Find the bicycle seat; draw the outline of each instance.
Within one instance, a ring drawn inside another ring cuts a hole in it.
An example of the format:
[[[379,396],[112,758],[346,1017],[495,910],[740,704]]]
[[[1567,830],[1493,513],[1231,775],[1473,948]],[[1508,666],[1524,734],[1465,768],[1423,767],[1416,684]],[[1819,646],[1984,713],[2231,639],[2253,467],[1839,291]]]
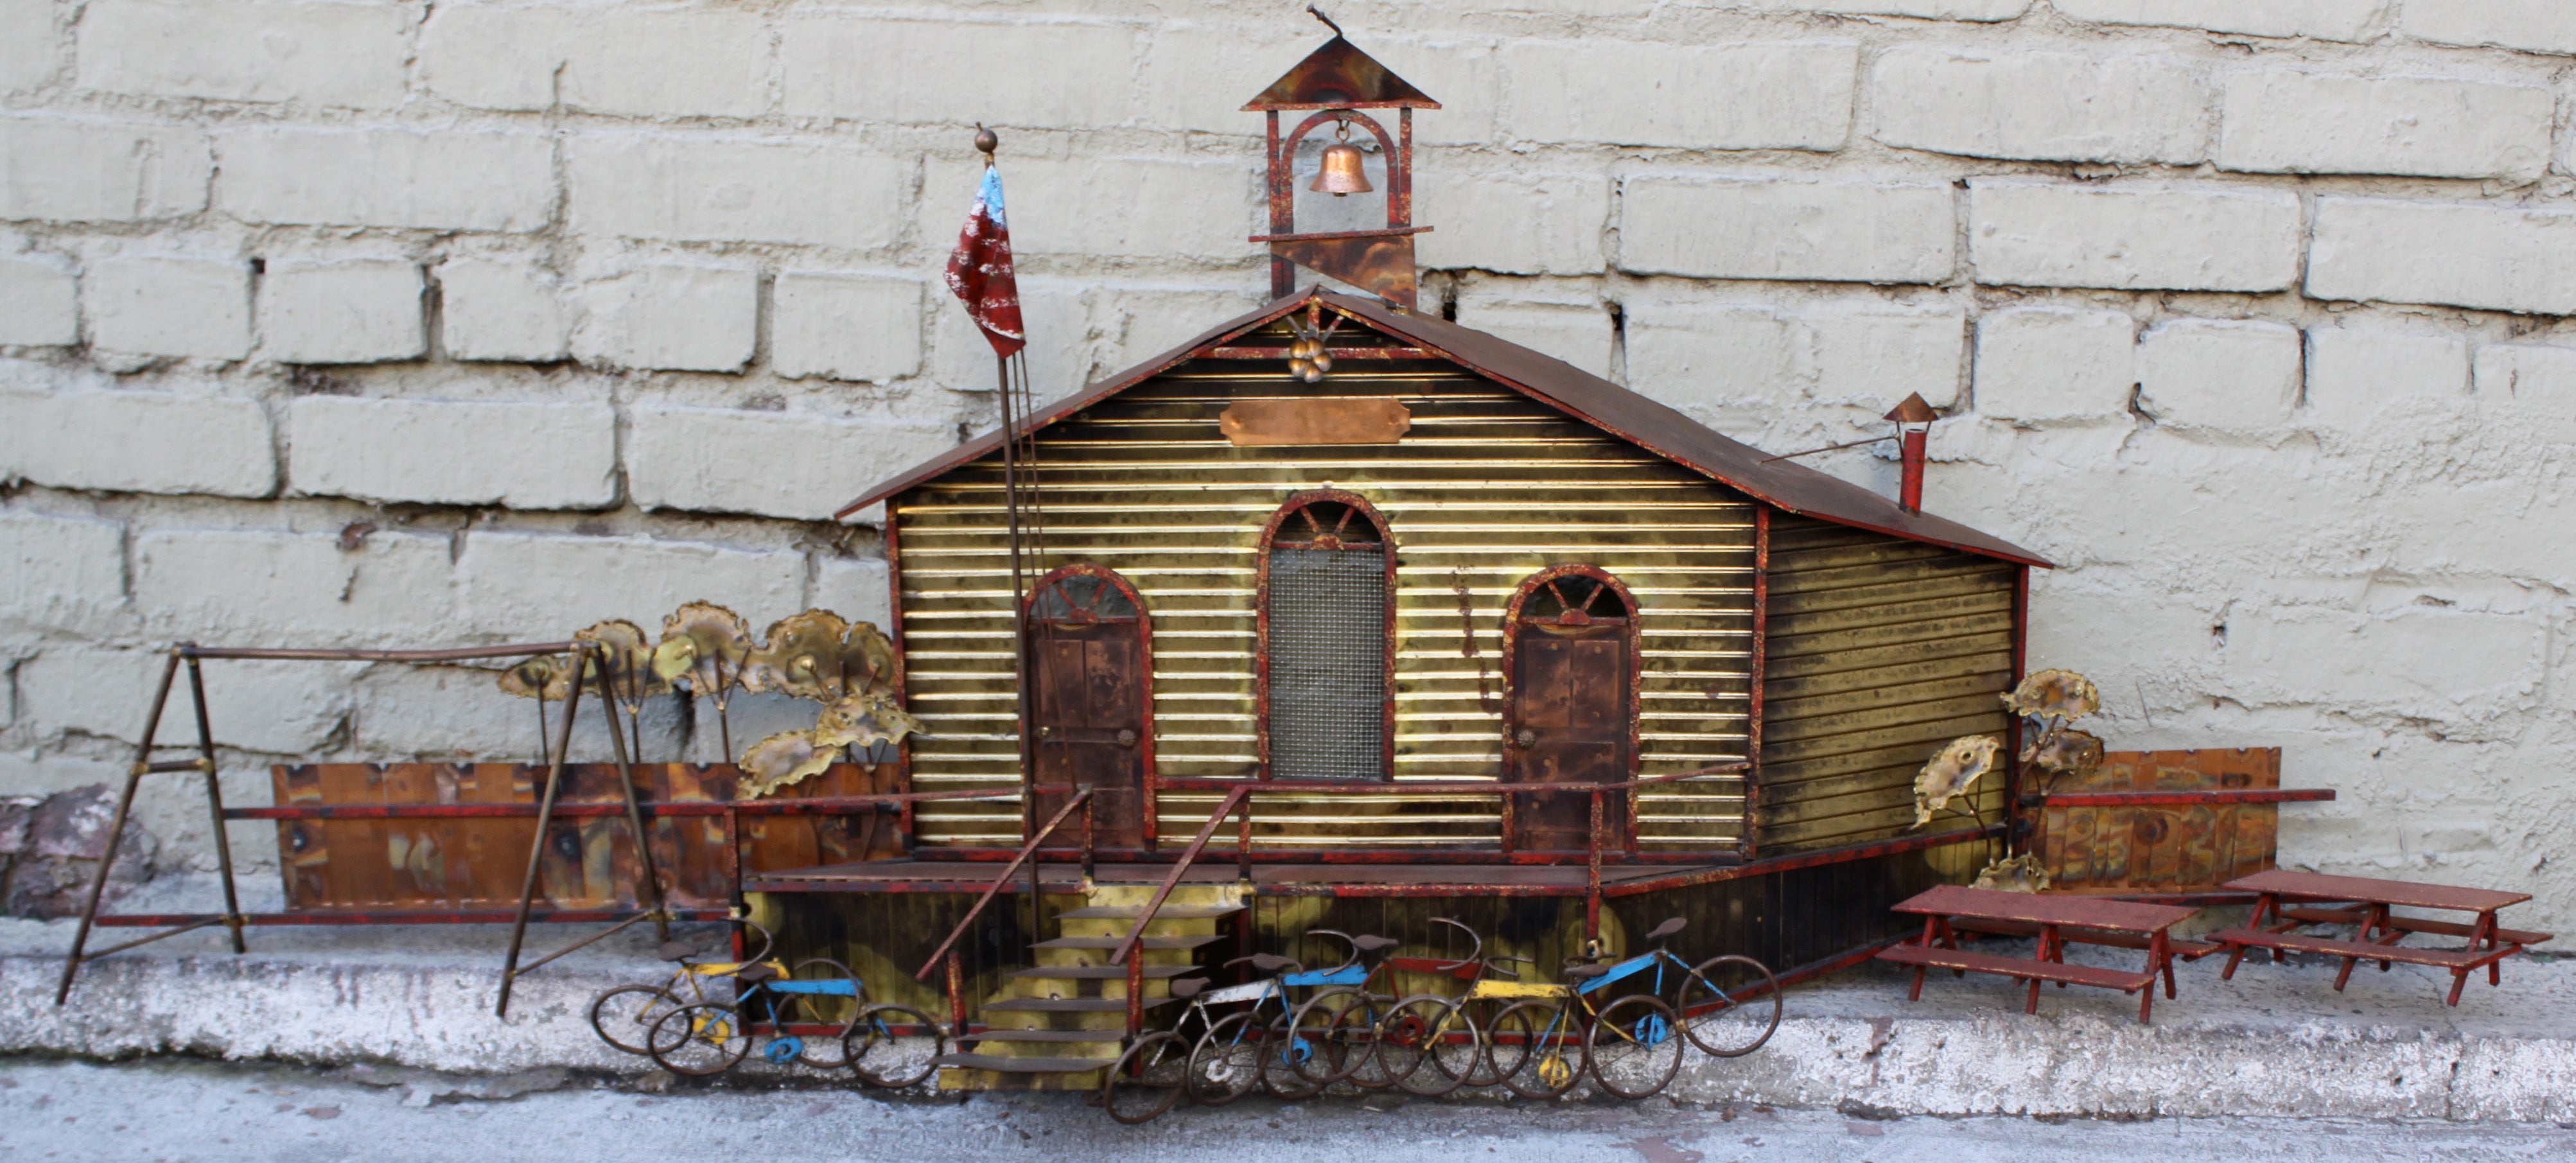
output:
[[[699,951],[696,947],[683,942],[674,940],[661,943],[658,948],[658,957],[664,961],[679,962],[697,954]]]
[[[1353,938],[1353,943],[1362,953],[1371,953],[1396,947],[1400,944],[1399,940],[1375,935],[1361,935]]]
[[[1255,953],[1248,959],[1255,969],[1264,972],[1275,972],[1298,964],[1294,959],[1280,955],[1265,953]]]
[[[775,967],[765,964],[751,964],[743,967],[733,975],[736,981],[746,984],[756,984],[779,978],[781,975]]]
[[[1660,941],[1682,931],[1687,925],[1686,917],[1674,916],[1657,925],[1644,936],[1646,941]]]
[[[1609,971],[1609,967],[1596,964],[1570,965],[1565,970],[1565,977],[1577,980],[1588,980],[1606,975]]]
[[[1195,996],[1209,984],[1209,978],[1190,978],[1172,981],[1169,987],[1170,996],[1185,1000]]]

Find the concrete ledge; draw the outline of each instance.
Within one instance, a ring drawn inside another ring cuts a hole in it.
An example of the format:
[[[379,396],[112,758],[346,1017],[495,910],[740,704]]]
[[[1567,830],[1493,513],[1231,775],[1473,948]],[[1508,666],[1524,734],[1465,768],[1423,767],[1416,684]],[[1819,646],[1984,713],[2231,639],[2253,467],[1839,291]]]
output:
[[[1765,1049],[1733,1061],[1691,1054],[1669,1097],[1683,1103],[1836,1107],[1865,1115],[2314,1116],[2576,1122],[2576,962],[2516,959],[2498,989],[2477,981],[2456,1011],[2440,1003],[2447,977],[2425,971],[2359,972],[2345,995],[2331,992],[2332,964],[2248,964],[2226,983],[2215,960],[2180,968],[2180,999],[2159,1002],[2154,1026],[2134,1023],[2134,998],[2101,990],[2047,989],[2037,1017],[2020,1014],[2020,987],[1994,978],[1932,976],[1921,1003],[1905,1002],[1903,974],[1874,964],[1789,993],[1785,1023]],[[69,923],[0,922],[0,1052],[111,1058],[169,1054],[324,1065],[363,1063],[485,1075],[563,1068],[641,1074],[649,1064],[605,1047],[586,1025],[588,999],[611,985],[658,976],[644,937],[609,942],[523,980],[507,1021],[491,1016],[503,931],[486,926],[428,929],[253,930],[251,955],[222,952],[219,934],[193,934],[89,966],[65,1008],[51,1005]],[[530,949],[559,948],[568,934],[532,930]]]

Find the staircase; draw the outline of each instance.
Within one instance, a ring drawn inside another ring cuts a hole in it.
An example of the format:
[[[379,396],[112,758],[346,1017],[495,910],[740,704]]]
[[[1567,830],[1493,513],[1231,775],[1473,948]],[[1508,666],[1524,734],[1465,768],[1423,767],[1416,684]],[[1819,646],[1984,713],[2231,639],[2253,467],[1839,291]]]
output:
[[[958,1043],[959,1051],[938,1059],[940,1090],[1095,1090],[1124,1047],[1127,1015],[1127,971],[1108,961],[1155,892],[1152,885],[1103,885],[1086,892],[1084,905],[1057,916],[1058,936],[1033,945],[1034,966],[1013,972],[1002,992],[984,1001],[980,1015],[989,1028]],[[1244,910],[1240,889],[1233,885],[1177,885],[1147,929],[1140,948],[1148,1029],[1170,1022],[1168,984],[1199,969],[1199,949],[1220,940],[1220,921]]]

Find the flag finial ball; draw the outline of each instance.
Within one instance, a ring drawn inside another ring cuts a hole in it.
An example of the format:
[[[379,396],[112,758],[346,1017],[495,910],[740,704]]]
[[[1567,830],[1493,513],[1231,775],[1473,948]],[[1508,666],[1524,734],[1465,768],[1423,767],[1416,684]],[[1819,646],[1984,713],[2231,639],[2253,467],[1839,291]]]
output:
[[[975,148],[989,158],[998,148],[998,135],[979,122],[976,126],[977,131],[974,140]]]

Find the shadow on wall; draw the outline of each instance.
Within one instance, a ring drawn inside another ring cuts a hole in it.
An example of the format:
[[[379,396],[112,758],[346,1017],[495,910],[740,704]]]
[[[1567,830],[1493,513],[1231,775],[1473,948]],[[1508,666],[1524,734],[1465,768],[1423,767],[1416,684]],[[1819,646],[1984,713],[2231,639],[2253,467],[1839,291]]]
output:
[[[80,915],[88,885],[96,874],[114,816],[115,796],[108,784],[95,784],[42,797],[11,797],[0,801],[0,898],[9,917],[52,919]],[[160,843],[134,819],[128,819],[107,899],[113,900],[152,877]]]

